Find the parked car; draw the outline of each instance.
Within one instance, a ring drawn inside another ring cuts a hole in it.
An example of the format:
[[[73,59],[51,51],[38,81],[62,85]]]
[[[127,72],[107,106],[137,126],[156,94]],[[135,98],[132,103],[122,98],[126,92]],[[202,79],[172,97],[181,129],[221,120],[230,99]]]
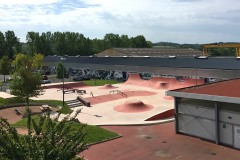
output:
[[[74,78],[73,76],[73,81],[80,81],[84,80],[83,77],[79,76],[75,76]]]
[[[48,76],[46,75],[44,75],[42,79],[43,80],[48,80]]]
[[[47,79],[48,80],[42,80],[42,84],[46,84],[51,83],[51,81]]]
[[[89,75],[85,75],[81,78],[83,78],[83,80],[90,80],[91,79]]]

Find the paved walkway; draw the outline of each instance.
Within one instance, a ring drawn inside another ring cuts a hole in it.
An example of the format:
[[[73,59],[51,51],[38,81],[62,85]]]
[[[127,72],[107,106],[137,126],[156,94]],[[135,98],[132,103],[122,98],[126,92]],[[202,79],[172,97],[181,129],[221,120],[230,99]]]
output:
[[[118,133],[124,137],[92,146],[81,154],[88,160],[236,160],[240,159],[240,155],[239,151],[212,143],[188,136],[177,134],[175,134],[174,129],[174,122],[169,123],[146,126],[104,126],[104,128]]]

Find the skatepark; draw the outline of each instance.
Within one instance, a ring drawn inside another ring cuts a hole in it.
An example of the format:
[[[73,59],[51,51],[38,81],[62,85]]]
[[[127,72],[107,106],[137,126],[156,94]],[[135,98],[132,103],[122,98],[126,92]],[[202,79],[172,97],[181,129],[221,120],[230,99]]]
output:
[[[180,88],[189,86],[193,86],[196,84],[203,84],[202,80],[197,80],[188,78],[180,80],[176,80],[176,78],[154,77],[148,80],[144,80],[137,74],[129,74],[128,80],[126,82],[112,85],[108,84],[101,86],[88,86],[81,82],[74,83],[72,82],[66,83],[64,87],[70,90],[64,94],[66,102],[75,100],[79,95],[91,103],[90,107],[85,106],[71,107],[73,116],[77,110],[81,109],[81,113],[77,117],[80,122],[92,125],[127,125],[148,124],[152,124],[168,122],[173,120],[174,112],[174,103],[173,98],[165,95],[165,90]],[[43,86],[44,93],[38,97],[31,98],[37,100],[44,100],[48,99],[57,100],[62,100],[62,83],[56,83],[54,84],[48,84]],[[13,96],[3,92],[0,94],[5,98]],[[69,92],[73,90],[84,90],[84,93],[72,92]],[[57,115],[57,112],[53,112],[51,116]],[[65,115],[61,115],[62,119]]]

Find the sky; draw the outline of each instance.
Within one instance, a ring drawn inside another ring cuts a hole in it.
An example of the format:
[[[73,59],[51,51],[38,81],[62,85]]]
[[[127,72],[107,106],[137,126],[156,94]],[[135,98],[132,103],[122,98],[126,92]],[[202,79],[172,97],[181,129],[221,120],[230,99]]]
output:
[[[142,35],[148,40],[154,43],[159,42],[189,43],[192,44],[197,43],[201,44],[205,43],[226,42],[240,42],[240,0],[0,0],[0,31],[5,32],[12,29],[21,42],[25,42],[27,32],[32,31],[41,33],[49,31],[54,32],[58,31],[61,32],[78,32],[84,34],[85,37],[103,39],[105,34],[110,33],[127,35],[130,37],[134,37],[138,35]]]

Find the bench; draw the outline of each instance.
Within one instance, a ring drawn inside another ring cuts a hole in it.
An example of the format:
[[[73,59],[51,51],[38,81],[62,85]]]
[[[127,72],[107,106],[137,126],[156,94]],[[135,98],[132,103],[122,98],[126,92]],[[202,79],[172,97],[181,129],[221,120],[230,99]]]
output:
[[[66,89],[68,90],[64,90],[64,94],[67,93],[75,93],[75,89]]]
[[[86,90],[80,90],[76,89],[76,92],[80,94],[86,94]]]
[[[90,107],[90,102],[88,100],[81,96],[77,96],[77,100],[78,100],[84,105],[88,107]]]

